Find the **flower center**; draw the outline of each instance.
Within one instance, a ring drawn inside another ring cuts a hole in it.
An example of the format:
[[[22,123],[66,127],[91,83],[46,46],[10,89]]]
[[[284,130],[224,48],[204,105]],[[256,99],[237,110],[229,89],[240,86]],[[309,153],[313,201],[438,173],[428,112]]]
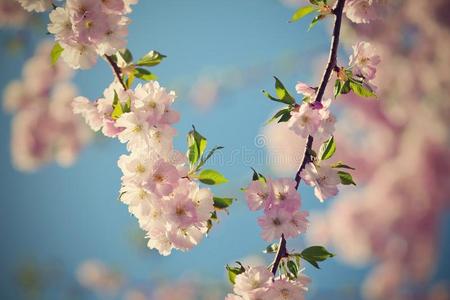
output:
[[[145,166],[141,165],[143,164],[138,164],[136,167],[136,172],[141,174],[145,172],[146,170]]]
[[[154,181],[159,182],[163,182],[164,180],[164,176],[160,174],[154,174],[153,177]]]
[[[282,225],[281,224],[281,221],[277,218],[276,218],[272,220],[273,224],[273,225],[278,226]]]

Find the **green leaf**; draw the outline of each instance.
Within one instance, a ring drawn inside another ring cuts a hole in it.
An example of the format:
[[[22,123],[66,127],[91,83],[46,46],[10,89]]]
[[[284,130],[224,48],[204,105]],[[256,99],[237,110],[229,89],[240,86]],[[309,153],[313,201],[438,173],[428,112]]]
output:
[[[215,152],[224,148],[225,147],[220,146],[216,146],[208,152],[208,153],[204,158],[202,155],[200,163],[197,165],[196,170],[198,170],[212,157]]]
[[[293,276],[295,278],[297,278],[298,274],[298,268],[297,264],[293,261],[292,262],[291,260],[287,262],[287,267],[289,271]]]
[[[64,48],[57,42],[56,42],[53,47],[50,54],[51,58],[51,61],[52,65],[55,65],[61,55],[64,50]]]
[[[215,208],[218,209],[224,209],[228,208],[232,204],[235,199],[233,198],[229,198],[213,197],[214,205]]]
[[[120,102],[117,92],[114,89],[114,96],[113,105],[113,110],[111,116],[113,120],[117,120],[124,112],[123,108]]]
[[[278,251],[279,245],[278,243],[273,243],[269,245],[268,245],[264,251],[262,252],[265,253],[276,253]]]
[[[320,246],[313,246],[303,250],[300,254],[300,255],[303,259],[307,261],[315,267],[319,269],[320,269],[318,262],[324,261],[335,256],[331,253],[327,251],[324,247]]]
[[[119,52],[121,56],[127,64],[131,63],[133,59],[132,53],[131,53],[129,49],[125,49],[123,52]]]
[[[368,85],[364,83],[356,81],[357,80],[350,80],[349,84],[350,88],[353,92],[359,96],[364,97],[375,97],[376,95]]]
[[[201,171],[198,178],[199,178],[200,182],[210,185],[222,184],[228,182],[228,181],[222,174],[217,171],[210,169],[206,169],[202,171]]]
[[[336,150],[336,145],[334,140],[334,136],[332,136],[332,137],[322,144],[319,150],[319,154],[320,160],[326,160],[332,157]]]
[[[283,84],[278,78],[274,76],[276,82],[275,83],[276,93],[279,99],[283,101],[284,103],[289,104],[295,104],[295,100],[289,93]]]
[[[150,51],[149,53],[142,57],[137,61],[136,65],[141,66],[146,66],[150,67],[155,66],[161,63],[161,62],[166,56],[156,51]]]
[[[265,177],[265,176],[260,173],[259,173],[253,168],[251,168],[253,171],[252,181],[260,181],[265,183],[267,181]]]
[[[285,122],[287,122],[291,117],[291,108],[287,107],[289,108],[286,108],[282,109],[275,114],[271,119],[266,122],[266,124],[270,124],[273,121],[278,119],[279,117],[278,123]]]
[[[236,267],[231,267],[228,265],[226,265],[226,269],[228,273],[228,277],[231,284],[232,283],[234,286],[235,282],[236,276],[245,272],[245,268],[243,266],[240,262],[235,262],[239,265]]]
[[[114,96],[113,105],[112,103],[113,110],[111,114],[111,116],[113,120],[117,120],[122,114],[127,113],[131,111],[131,98],[128,98],[127,102],[124,104],[121,103],[117,93],[114,89]]]
[[[136,68],[134,72],[134,75],[138,78],[146,81],[155,80],[157,79],[157,76],[149,71],[143,68]]]
[[[289,22],[292,23],[297,21],[313,12],[317,11],[317,8],[311,5],[310,5],[299,8],[295,13],[294,13]]]
[[[341,182],[341,184],[346,185],[355,185],[356,187],[356,184],[353,179],[351,174],[343,171],[338,171],[338,174],[340,178]]]
[[[310,24],[308,28],[308,32],[309,31],[317,25],[317,24],[323,17],[319,15],[319,16],[314,17],[314,18]]]
[[[207,145],[207,141],[206,138],[196,131],[195,127],[193,125],[193,129],[188,133],[187,139],[188,149],[188,154],[187,154],[190,164],[193,165],[196,163],[203,154],[205,150]]]
[[[332,168],[341,168],[354,170],[356,169],[352,167],[345,164],[341,162],[337,162],[337,163],[331,165]]]

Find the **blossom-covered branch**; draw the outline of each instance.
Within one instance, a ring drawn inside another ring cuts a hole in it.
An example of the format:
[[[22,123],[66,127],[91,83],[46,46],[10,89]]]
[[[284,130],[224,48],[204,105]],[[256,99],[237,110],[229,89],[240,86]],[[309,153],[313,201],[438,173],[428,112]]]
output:
[[[343,11],[345,0],[338,0],[336,7],[332,10],[336,17],[334,25],[331,46],[328,61],[314,101],[315,105],[321,103],[324,93],[330,79],[332,72],[336,66],[337,57],[342,19]],[[311,153],[313,144],[313,136],[309,135],[307,141],[301,164],[295,176],[296,186],[296,190],[299,187],[301,179],[301,173],[308,163],[312,161]],[[279,245],[279,249],[273,262],[272,273],[275,275],[282,257],[287,256],[286,241],[283,234],[282,234]]]
[[[242,266],[234,267],[226,266],[236,293],[228,295],[227,300],[244,299],[304,299],[310,280],[303,273],[301,261],[305,261],[319,269],[318,263],[334,256],[322,246],[309,247],[300,252],[291,253],[287,248],[287,239],[295,237],[305,232],[309,224],[307,211],[301,211],[301,198],[297,190],[302,179],[314,189],[315,196],[322,202],[338,193],[338,184],[355,185],[351,174],[343,170],[353,168],[341,162],[329,163],[328,161],[336,151],[336,143],[334,137],[334,125],[336,120],[330,109],[332,99],[323,100],[327,86],[334,70],[337,75],[334,97],[351,92],[366,97],[373,97],[374,93],[369,81],[374,78],[379,59],[373,55],[370,46],[366,43],[360,43],[355,47],[355,51],[350,60],[350,67],[340,68],[337,64],[337,55],[342,21],[346,0],[340,0],[332,7],[324,0],[309,0],[311,4],[297,10],[291,19],[294,23],[310,13],[317,13],[310,25],[310,29],[327,16],[334,15],[335,20],[328,61],[319,86],[315,88],[303,83],[297,83],[296,91],[303,96],[300,105],[279,79],[275,76],[275,96],[263,91],[270,100],[288,105],[276,113],[270,121],[287,122],[289,128],[301,137],[307,139],[302,161],[294,179],[287,178],[277,179],[268,178],[254,170],[252,182],[245,190],[248,207],[252,210],[263,209],[264,215],[257,220],[262,229],[263,240],[270,241],[281,236],[279,243],[268,245],[266,252],[276,254],[269,271],[263,267]],[[313,149],[313,141],[321,145],[317,151]],[[352,0],[348,0],[349,4],[354,4]]]

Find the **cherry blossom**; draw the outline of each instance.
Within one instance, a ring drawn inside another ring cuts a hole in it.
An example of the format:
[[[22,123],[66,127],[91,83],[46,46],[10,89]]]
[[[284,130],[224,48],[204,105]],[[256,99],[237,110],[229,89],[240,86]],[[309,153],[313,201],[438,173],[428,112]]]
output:
[[[126,47],[126,37],[128,33],[128,28],[129,20],[125,15],[131,12],[130,5],[138,1],[125,1],[121,0],[117,1],[68,0],[65,6],[56,8],[50,14],[50,23],[47,30],[54,35],[56,40],[60,45],[64,49],[61,56],[68,65],[75,69],[87,69],[93,66],[96,62],[97,56],[112,55],[118,51]]]
[[[380,62],[380,56],[376,54],[374,49],[370,43],[366,42],[360,42],[353,46],[353,53],[350,57],[350,66],[353,67],[353,71],[355,74],[363,76],[367,80],[374,80],[376,73],[376,67]]]
[[[61,62],[54,65],[50,62],[51,43],[43,42],[37,49],[34,56],[27,61],[24,66],[22,79],[13,81],[5,88],[3,105],[5,110],[13,114],[11,148],[13,162],[16,168],[25,171],[33,171],[46,164],[54,161],[63,166],[69,166],[73,164],[82,148],[89,142],[91,136],[90,132],[79,117],[72,114],[70,103],[77,93],[75,86],[70,81],[72,74],[71,70]],[[42,75],[36,77],[36,72]]]
[[[330,197],[334,196],[338,194],[338,190],[337,185],[341,183],[337,170],[325,164],[317,165],[313,163],[308,163],[305,167],[301,174],[302,179],[309,185],[314,187],[314,193],[317,198],[322,202],[326,199]]]

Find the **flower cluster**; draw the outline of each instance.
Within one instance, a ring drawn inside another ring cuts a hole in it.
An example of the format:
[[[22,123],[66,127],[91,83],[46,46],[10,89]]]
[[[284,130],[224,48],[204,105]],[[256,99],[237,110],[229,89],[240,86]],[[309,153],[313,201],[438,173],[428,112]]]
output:
[[[265,179],[262,175],[255,173],[254,179],[250,184],[245,191],[248,207],[254,211],[264,209],[264,215],[257,220],[262,229],[262,236],[264,240],[271,241],[280,237],[283,233],[286,238],[295,237],[306,231],[308,223],[307,219],[308,213],[304,211],[300,211],[301,203],[300,196],[296,189],[296,182],[290,178],[274,179]]]
[[[75,69],[87,69],[94,65],[98,55],[113,55],[119,50],[126,47],[126,38],[128,31],[129,20],[125,15],[131,12],[130,5],[136,3],[138,0],[111,0],[107,1],[93,0],[67,0],[65,6],[55,8],[49,15],[51,23],[48,26],[48,31],[54,35],[60,46],[63,50],[61,56],[68,65]]]
[[[3,99],[4,110],[14,114],[12,130],[11,152],[14,165],[19,169],[25,171],[33,171],[45,164],[55,160],[64,167],[72,164],[80,151],[89,140],[91,134],[81,119],[73,115],[70,103],[77,93],[76,89],[69,81],[73,75],[71,70],[62,62],[52,65],[50,59],[51,43],[45,42],[39,46],[34,55],[26,62],[22,72],[23,76],[21,80],[12,81],[5,89]]]
[[[248,267],[235,277],[234,294],[228,294],[225,300],[245,300],[249,299],[268,300],[288,299],[291,300],[305,300],[305,294],[308,290],[308,286],[311,280],[300,272],[294,276],[281,275],[276,277],[264,266],[258,266],[256,267]]]
[[[79,97],[74,100],[74,112],[82,115],[93,130],[101,130],[106,136],[118,138],[120,142],[126,143],[130,154],[121,156],[118,163],[123,173],[120,201],[128,205],[130,212],[138,219],[140,227],[147,232],[148,248],[157,249],[162,255],[169,255],[172,249],[187,250],[196,245],[208,231],[208,222],[214,209],[212,192],[208,189],[201,189],[197,183],[191,179],[185,156],[173,149],[173,138],[176,132],[171,125],[179,120],[179,114],[172,110],[171,106],[175,99],[175,93],[167,91],[154,80],[143,84],[138,84],[134,90],[124,90],[119,83],[114,82],[106,89],[102,98],[93,103],[83,97]]]

